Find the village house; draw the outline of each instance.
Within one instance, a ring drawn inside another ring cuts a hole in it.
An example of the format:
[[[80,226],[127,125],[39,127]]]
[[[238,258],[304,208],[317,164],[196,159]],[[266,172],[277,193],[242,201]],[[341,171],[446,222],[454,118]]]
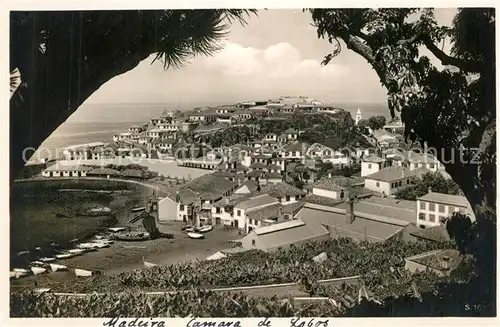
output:
[[[276,165],[280,167],[280,172],[285,171],[286,167],[286,163],[285,159],[280,157],[276,157],[271,159],[271,163],[272,165]]]
[[[273,172],[271,172],[266,174],[267,184],[278,184],[282,182],[283,182],[283,175],[279,174],[281,173]]]
[[[372,155],[362,159],[361,168],[361,177],[364,177],[371,174],[375,173],[384,168],[389,166],[389,163],[384,159],[374,155]]]
[[[423,253],[413,256],[405,258],[405,270],[408,270],[412,273],[431,271],[440,276],[446,276],[448,275],[459,266],[463,259],[463,257],[457,249],[441,249],[439,250],[435,250]]]
[[[359,177],[355,177],[333,176],[333,177],[320,180],[314,184],[312,190],[312,194],[333,199],[340,200],[344,200],[348,192],[351,196],[356,196],[359,198],[370,197],[372,192],[364,187],[365,182],[364,178]]]
[[[150,118],[149,124],[152,126],[157,126],[163,123],[164,121],[164,119],[162,118],[152,118],[151,120]]]
[[[383,126],[383,129],[388,132],[393,134],[400,133],[398,134],[403,134],[405,127],[401,120],[399,119],[398,119]]]
[[[220,163],[222,162],[222,158],[218,159],[209,159],[205,157],[201,157],[203,158],[195,158],[177,159],[176,161],[178,166],[188,167],[193,168],[204,169],[215,170]]]
[[[100,167],[95,169],[87,171],[86,176],[93,177],[110,178],[114,178],[118,176],[119,176],[120,172],[114,169],[105,167]]]
[[[292,220],[253,229],[250,233],[241,239],[242,247],[247,250],[255,249],[270,252],[288,248],[292,245],[297,245],[313,241],[320,241],[329,239],[329,232],[321,225],[309,225],[300,220]]]
[[[381,242],[390,239],[395,238],[399,239],[403,238],[405,230],[411,224],[410,220],[414,217],[416,210],[409,209],[406,204],[379,202],[379,198],[371,198],[362,200],[358,202],[355,201],[339,202],[333,199],[331,204],[326,202],[322,203],[309,203],[308,197],[305,197],[306,202],[295,218],[303,221],[307,224],[317,224],[326,226],[330,233],[330,237],[334,238],[349,237],[356,241]]]
[[[239,203],[234,206],[233,214],[234,220],[233,226],[244,230],[246,233],[260,224],[260,220],[257,219],[257,217],[250,218],[248,217],[251,212],[256,211],[263,208],[273,206],[270,211],[271,216],[277,208],[276,205],[281,206],[276,198],[274,198],[266,194],[262,194]],[[259,212],[256,213],[262,216],[263,212]]]
[[[91,167],[79,165],[70,165],[59,162],[56,163],[42,170],[42,176],[45,177],[85,177],[88,171],[93,169]]]
[[[206,110],[208,111],[204,112],[203,111],[190,114],[189,116],[189,120],[190,122],[203,123],[212,122],[216,122],[217,118],[217,114],[214,112]]]
[[[145,145],[149,143],[154,139],[150,137],[148,137],[146,132],[142,132],[139,137],[138,142],[140,144]]]
[[[131,125],[133,126],[130,126],[129,131],[130,133],[135,134],[139,133],[143,131],[142,126],[135,125]]]
[[[168,138],[164,138],[162,139],[156,139],[151,142],[151,143],[154,147],[163,151],[167,150],[171,150],[175,141],[172,139]]]
[[[103,148],[107,146],[107,144],[102,142],[94,142],[90,143],[82,144],[70,146],[64,149],[63,156],[65,160],[84,160],[96,158],[99,159],[100,157],[100,153]],[[94,157],[93,153],[97,153]]]
[[[293,159],[297,161],[302,162],[306,159],[304,153],[305,147],[303,143],[299,142],[291,142],[293,143],[289,143],[281,150],[280,151],[280,156],[285,159]]]
[[[323,105],[319,105],[315,107],[316,111],[320,113],[335,114],[340,113],[338,112],[343,111],[343,109],[337,108],[331,106]]]
[[[439,226],[442,220],[451,216],[455,211],[469,216],[473,222],[475,220],[475,216],[471,206],[467,199],[464,196],[452,195],[435,192],[429,189],[429,193],[421,197],[417,198],[417,217],[416,224],[423,228],[435,226]]]
[[[387,196],[392,195],[414,183],[418,176],[417,171],[411,171],[408,169],[398,166],[390,166],[382,169],[375,173],[364,176],[365,178],[365,187],[374,192]]]
[[[327,163],[331,163],[334,165],[338,165],[342,166],[346,165],[350,165],[352,162],[351,158],[344,154],[338,151],[334,151],[330,156],[325,153],[329,150],[325,150],[324,154],[322,157],[322,162]]]
[[[132,133],[128,132],[124,132],[122,133],[114,134],[113,139],[114,142],[127,140],[131,139]]]
[[[288,129],[283,132],[283,133],[286,137],[288,141],[293,141],[297,140],[299,133],[299,132],[291,128]]]
[[[280,203],[284,205],[296,202],[303,198],[306,194],[306,192],[292,185],[285,182],[281,182],[277,184],[271,185],[268,191],[269,196],[275,198]]]
[[[280,113],[292,114],[294,113],[296,109],[292,106],[283,106],[278,109]]]

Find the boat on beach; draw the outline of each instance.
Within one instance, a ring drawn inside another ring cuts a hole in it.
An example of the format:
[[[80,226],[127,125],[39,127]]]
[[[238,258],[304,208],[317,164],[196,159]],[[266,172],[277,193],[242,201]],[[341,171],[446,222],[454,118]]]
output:
[[[38,267],[31,267],[31,271],[32,271],[34,275],[38,275],[43,273],[47,271],[47,269],[46,268]]]
[[[10,278],[13,278],[18,279],[27,275],[28,273],[28,271],[24,272],[17,271],[13,270],[15,271],[10,271]]]
[[[126,241],[144,241],[149,239],[150,238],[150,234],[146,232],[130,232],[128,233],[122,233],[114,235],[114,236],[117,240]]]
[[[29,272],[29,270],[21,268],[14,268],[13,271],[16,272],[21,273],[25,273],[25,274]]]
[[[158,266],[157,264],[145,261],[144,256],[143,258],[143,263],[145,268],[149,268]]]
[[[203,239],[204,237],[204,235],[199,233],[189,232],[187,234],[189,238],[196,239]]]
[[[58,271],[67,270],[67,266],[58,264],[55,264],[51,263],[50,266],[51,270],[54,272]]]
[[[81,249],[71,249],[67,251],[71,254],[73,254],[73,256],[81,254],[85,252],[85,250]]]
[[[42,257],[44,258],[40,258],[39,261],[44,262],[52,262],[56,260],[56,258],[52,257]]]
[[[33,261],[32,260],[31,265],[39,266],[43,266],[47,264],[41,261]]]
[[[115,227],[111,228],[108,228],[109,231],[114,232],[118,232],[125,231],[125,228],[123,227]]]
[[[131,208],[131,212],[140,212],[145,210],[145,207],[133,207],[135,208]]]
[[[197,232],[204,233],[211,231],[213,228],[213,226],[211,225],[205,225],[207,226],[203,226],[197,230],[199,231]]]
[[[75,268],[74,271],[76,276],[84,277],[88,277],[92,276],[92,271],[81,269],[79,269]]]
[[[57,254],[56,257],[58,259],[65,259],[70,258],[76,255],[77,254],[67,253],[60,253],[62,254]]]

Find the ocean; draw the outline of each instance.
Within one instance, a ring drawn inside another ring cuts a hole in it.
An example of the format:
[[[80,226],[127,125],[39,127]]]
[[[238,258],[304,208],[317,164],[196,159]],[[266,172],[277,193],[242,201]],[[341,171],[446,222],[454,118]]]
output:
[[[48,156],[55,157],[67,146],[100,141],[105,142],[110,142],[115,133],[127,131],[131,125],[145,123],[150,119],[158,116],[165,110],[169,111],[178,110],[185,111],[198,107],[219,105],[222,103],[186,103],[182,104],[174,103],[169,103],[161,104],[157,103],[127,104],[109,104],[84,104],[64,123],[45,140],[40,147],[30,159],[44,158]],[[374,103],[376,104],[358,103],[330,103],[331,105],[342,108],[350,112],[354,117],[358,108],[360,109],[364,118],[377,115],[383,115],[389,118],[389,111],[386,104]]]

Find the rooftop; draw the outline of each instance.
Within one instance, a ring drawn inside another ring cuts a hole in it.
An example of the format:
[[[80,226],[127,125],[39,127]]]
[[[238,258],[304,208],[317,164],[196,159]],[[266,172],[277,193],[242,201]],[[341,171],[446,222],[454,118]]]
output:
[[[391,182],[400,180],[406,178],[413,177],[422,172],[420,171],[413,172],[400,166],[388,166],[372,174],[365,176],[365,179],[370,179],[385,182]]]
[[[328,206],[329,206],[333,207],[345,202],[342,200],[334,199],[327,197],[320,196],[312,194],[311,194],[302,199],[304,202],[314,204]]]
[[[409,234],[412,236],[422,239],[438,242],[438,243],[450,241],[450,237],[445,227],[441,225],[437,226],[435,226],[423,229],[420,229],[417,231]]]
[[[365,199],[355,202],[354,207],[355,214],[370,215],[403,221],[409,223],[413,223],[416,221],[417,209],[416,201],[396,200],[397,199],[388,198],[370,197],[372,198]],[[347,209],[348,204],[344,202],[336,206],[336,208]]]
[[[92,175],[118,175],[120,172],[117,170],[110,168],[102,167],[100,167],[87,172],[87,174]]]
[[[70,164],[58,162],[57,162],[43,170],[46,171],[87,171],[92,169],[91,167],[75,164]]]
[[[358,177],[333,176],[333,177],[320,180],[314,184],[314,187],[334,191],[342,190],[352,186],[364,186],[364,178]]]
[[[446,250],[437,250],[431,251],[406,258],[405,260],[412,261],[431,268],[442,271],[445,271],[442,266],[442,264],[444,257],[449,257],[449,263],[450,271],[458,267],[462,260],[462,256],[461,256],[459,251],[455,249],[448,249]]]
[[[344,213],[334,211],[336,208],[331,208],[306,204],[297,215],[295,219],[302,219],[308,224],[324,225],[329,226],[331,234],[340,237],[349,237],[361,241],[368,241],[373,242],[384,241],[403,229],[404,227],[391,224],[375,220],[358,217],[350,224],[346,222]]]
[[[432,202],[452,205],[456,206],[467,207],[469,206],[469,203],[466,197],[457,195],[452,195],[435,192],[431,192],[421,197],[417,198],[417,200]]]
[[[189,189],[196,193],[204,194],[206,193],[217,194],[221,195],[233,189],[237,186],[237,183],[228,180],[223,177],[217,176],[213,174],[209,174],[194,179],[189,182],[181,187],[184,189]]]
[[[262,206],[266,206],[274,204],[279,203],[276,199],[266,194],[263,194],[252,198],[250,198],[238,204],[237,205],[236,207],[240,209],[247,209],[260,207]]]
[[[298,220],[293,220],[291,221],[274,224],[270,226],[258,228],[252,231],[251,233],[255,233],[259,239],[267,249],[271,249],[292,244],[303,241],[312,240],[318,237],[329,234],[328,232],[322,225],[310,225]]]
[[[249,219],[253,219],[258,221],[262,221],[271,218],[278,218],[281,210],[283,206],[279,203],[275,203],[277,204],[273,204],[262,207],[251,209],[246,213],[246,217]]]
[[[379,157],[374,155],[371,155],[363,159],[363,162],[376,163],[380,163],[385,162],[385,159]]]
[[[285,182],[281,182],[272,186],[269,191],[269,195],[273,197],[281,197],[290,196],[305,195],[306,192],[292,185]]]

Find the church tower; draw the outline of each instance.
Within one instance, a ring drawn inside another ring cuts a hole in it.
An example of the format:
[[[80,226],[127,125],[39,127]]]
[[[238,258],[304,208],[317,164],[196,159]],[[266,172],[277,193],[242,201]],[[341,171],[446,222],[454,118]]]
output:
[[[359,121],[362,120],[362,114],[360,109],[358,108],[355,118],[355,125],[358,125]]]

